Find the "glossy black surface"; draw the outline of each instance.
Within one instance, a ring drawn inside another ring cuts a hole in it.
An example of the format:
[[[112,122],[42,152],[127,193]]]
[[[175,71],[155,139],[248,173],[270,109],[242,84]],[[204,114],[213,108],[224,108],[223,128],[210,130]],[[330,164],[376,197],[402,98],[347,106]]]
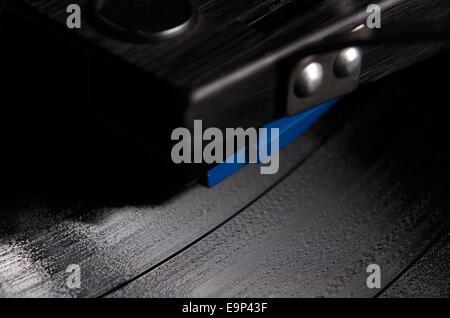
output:
[[[372,86],[345,100],[320,124],[328,126],[333,118],[344,113],[347,119],[317,151],[313,153],[290,174],[231,220],[193,246],[170,259],[164,264],[113,293],[113,297],[134,296],[169,297],[364,297],[393,296],[449,297],[448,230],[450,219],[450,201],[446,190],[450,185],[449,152],[446,145],[449,135],[445,107],[450,101],[443,89],[450,65],[444,57],[434,63],[429,63]],[[366,269],[372,263],[382,267],[382,290],[368,289],[366,283]],[[444,73],[442,77],[431,79],[436,66]],[[419,93],[422,89],[434,93],[429,95]]]
[[[449,102],[445,89],[446,83],[430,75],[439,69],[445,77],[450,68],[446,56],[373,85],[344,100],[311,131],[283,153],[280,175],[262,177],[256,166],[248,168],[215,189],[208,189],[198,186],[183,190],[172,189],[146,172],[145,158],[86,125],[91,140],[70,156],[60,156],[66,147],[49,147],[47,154],[37,148],[29,155],[42,157],[42,163],[60,154],[57,161],[64,168],[56,170],[52,164],[44,165],[46,171],[30,169],[30,174],[23,174],[24,168],[11,161],[4,184],[9,188],[1,202],[0,235],[0,296],[57,296],[62,297],[103,296],[379,296],[379,291],[369,290],[365,285],[367,263],[379,263],[383,270],[383,284],[387,295],[448,296],[448,264],[445,252],[449,249],[446,238],[450,204],[447,194],[450,179],[446,107]],[[80,264],[82,271],[82,289],[67,289],[65,268],[70,264]],[[423,88],[434,94],[420,94]],[[67,149],[74,145],[67,138]],[[414,294],[407,287],[414,286]]]
[[[404,47],[368,48],[363,75],[364,83],[383,79],[346,98],[310,131],[282,154],[281,172],[274,176],[260,176],[258,167],[249,167],[218,187],[210,190],[198,185],[185,189],[172,187],[153,174],[160,168],[149,163],[154,150],[144,153],[109,134],[97,123],[87,79],[92,79],[87,43],[74,48],[47,30],[57,29],[56,25],[8,15],[2,19],[0,61],[1,75],[9,80],[2,82],[0,140],[2,150],[0,216],[0,296],[78,297],[87,296],[361,296],[449,296],[448,263],[449,184],[450,180],[448,141],[448,78],[450,70],[448,54],[389,77],[387,75],[434,55],[438,46],[426,44]],[[115,52],[125,49],[124,59],[138,63],[141,70],[156,71],[193,84],[233,65],[241,56],[209,69],[215,59],[231,56],[246,45],[245,39],[261,40],[245,35],[224,52],[206,31],[188,47],[175,41],[160,46],[125,44],[115,40],[105,39],[92,28],[87,28],[84,35],[101,42],[102,47]],[[233,2],[227,1],[200,1],[210,26],[255,3],[251,1]],[[186,66],[185,73],[178,68],[186,61],[179,57],[201,43],[213,48],[211,54]],[[371,262],[382,266],[382,290],[370,290],[365,286],[366,268]],[[71,264],[80,264],[82,288],[68,289],[66,268]],[[61,14],[68,1],[58,1],[46,6],[47,0],[29,1],[46,12]],[[413,1],[412,19],[434,11],[422,2]],[[225,41],[240,33],[240,26],[221,31]],[[248,98],[243,87],[236,96],[243,106]],[[148,115],[143,123],[158,123],[161,117]],[[258,92],[256,101],[266,100],[266,93]],[[124,105],[116,101],[117,110]],[[102,106],[113,105],[103,100]]]

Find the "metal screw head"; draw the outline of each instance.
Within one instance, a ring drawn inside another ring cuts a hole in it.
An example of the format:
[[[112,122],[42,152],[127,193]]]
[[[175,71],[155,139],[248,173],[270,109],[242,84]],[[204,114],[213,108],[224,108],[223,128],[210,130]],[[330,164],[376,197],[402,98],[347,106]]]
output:
[[[356,47],[352,47],[342,50],[338,56],[335,65],[335,72],[336,76],[341,78],[349,76],[356,73],[360,69],[362,62],[362,50]]]
[[[323,81],[324,75],[324,70],[321,64],[316,62],[312,62],[301,70],[298,74],[295,83],[295,93],[298,97],[302,98],[303,97],[307,97],[312,95],[318,90],[321,85]]]

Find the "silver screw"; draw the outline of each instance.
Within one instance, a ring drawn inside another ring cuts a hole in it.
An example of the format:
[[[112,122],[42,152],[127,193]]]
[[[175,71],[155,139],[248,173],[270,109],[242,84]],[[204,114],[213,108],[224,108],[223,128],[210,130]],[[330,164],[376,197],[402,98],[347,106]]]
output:
[[[362,50],[356,47],[352,47],[342,50],[338,56],[335,65],[335,72],[336,76],[341,78],[349,76],[356,73],[360,69],[362,62]]]
[[[295,82],[295,92],[298,97],[307,97],[312,95],[318,90],[321,85],[323,81],[324,76],[324,72],[323,68],[321,64],[316,62],[312,62],[300,71]]]

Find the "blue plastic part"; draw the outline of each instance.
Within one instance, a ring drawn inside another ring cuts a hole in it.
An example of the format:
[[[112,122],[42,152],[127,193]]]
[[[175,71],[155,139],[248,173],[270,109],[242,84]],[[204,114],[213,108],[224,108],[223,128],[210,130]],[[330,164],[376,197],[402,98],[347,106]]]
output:
[[[331,108],[337,103],[338,99],[336,99],[296,115],[280,119],[264,126],[262,126],[270,131],[270,128],[279,128],[279,136],[273,136],[269,135],[268,138],[259,139],[266,141],[267,145],[261,145],[270,149],[271,145],[275,138],[279,138],[279,147],[280,151],[285,148],[303,134],[307,130]],[[247,148],[243,148],[232,156],[227,162],[218,165],[207,172],[207,187],[214,187],[234,174],[248,164],[246,163],[238,163],[238,158],[246,158]],[[254,147],[258,147],[258,145],[253,145]],[[260,161],[265,158],[259,158]]]

